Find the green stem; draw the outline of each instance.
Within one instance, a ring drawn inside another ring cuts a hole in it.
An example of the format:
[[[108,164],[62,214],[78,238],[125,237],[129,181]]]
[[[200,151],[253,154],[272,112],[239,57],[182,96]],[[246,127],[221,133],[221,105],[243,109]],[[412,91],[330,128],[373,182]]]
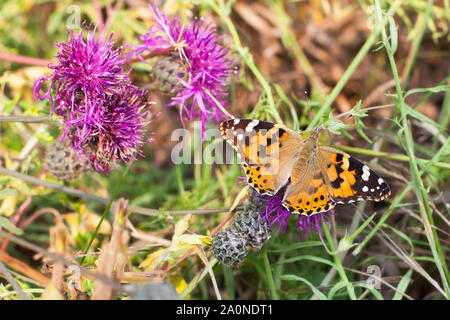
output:
[[[441,117],[440,122],[439,134],[440,133],[445,133],[448,128],[448,127],[450,120],[450,90],[449,90],[447,91],[446,91],[442,105],[442,109],[441,114],[446,116]],[[434,150],[437,145],[438,139],[438,135],[435,135],[433,144]]]
[[[417,56],[423,37],[431,12],[431,11],[433,3],[432,1],[428,3],[425,14],[421,19],[418,19],[418,23],[422,19],[422,24],[421,24],[418,36],[414,39],[413,46],[412,50],[413,54],[407,69],[406,73],[404,74],[403,85],[403,90],[406,90],[409,81],[410,75],[413,69]]]
[[[389,43],[387,34],[383,24],[380,29],[384,46],[389,60],[395,83],[397,94],[397,105],[401,115],[401,124],[406,146],[406,152],[410,160],[410,167],[416,196],[419,202],[419,206],[427,238],[434,258],[443,283],[444,288],[448,299],[450,296],[449,280],[450,276],[444,255],[442,251],[437,233],[434,228],[427,227],[434,224],[432,214],[427,195],[419,171],[416,158],[414,154],[414,144],[411,132],[407,120],[407,113],[404,106],[405,102],[401,85],[393,53]],[[380,4],[380,0],[375,0],[376,13],[378,22],[383,22]],[[428,1],[432,6],[433,0]]]
[[[359,51],[346,70],[341,78],[331,92],[322,106],[318,111],[308,126],[306,130],[310,130],[317,126],[324,115],[330,111],[331,105],[336,98],[342,90],[361,62],[365,56],[376,42],[379,34],[379,29],[374,29],[369,37]],[[388,17],[392,16],[400,5],[402,1],[396,1],[392,6],[387,14]]]
[[[265,247],[263,247],[261,251],[262,251],[262,255],[265,268],[266,276],[267,281],[269,285],[271,294],[273,300],[279,300],[279,299],[275,285],[272,272],[271,267]]]
[[[80,264],[84,264],[83,263],[88,252],[93,242],[97,235],[101,225],[103,221],[106,217],[110,210],[112,204],[116,198],[119,192],[127,174],[128,174],[130,168],[129,164],[124,171],[118,184],[113,194],[102,215],[100,220],[95,229],[90,239],[90,240],[83,253],[83,256],[81,261]]]
[[[388,210],[384,212],[382,216],[376,225],[369,233],[363,241],[357,247],[354,252],[355,255],[359,253],[362,249],[368,242],[379,230],[390,215],[396,208],[400,206],[403,199],[406,196],[413,186],[413,182],[410,182],[403,190],[402,192],[395,197]],[[424,174],[433,163],[443,155],[445,151],[450,145],[450,139],[447,139],[447,141],[429,162],[427,163],[419,174],[420,176]]]
[[[415,109],[421,104],[427,100],[428,100],[429,97],[435,93],[431,91],[426,93],[410,108]],[[450,76],[447,76],[436,85],[438,86],[448,84],[450,80]],[[447,119],[450,117],[441,117]],[[445,110],[445,108],[442,112],[443,115]],[[449,114],[448,112],[447,114]],[[448,94],[448,91],[447,92]]]
[[[314,68],[309,61],[306,55],[299,44],[297,37],[291,28],[292,20],[285,10],[283,0],[279,0],[275,1],[268,1],[271,10],[277,18],[277,24],[278,28],[281,32],[281,40],[284,46],[288,51],[291,54],[296,58],[306,76],[308,77],[311,83],[312,93],[317,92],[321,95],[321,99],[326,95],[327,89],[321,80],[314,71]]]
[[[328,225],[323,224],[325,225],[322,229],[324,233],[328,243],[330,249],[330,253],[334,260],[334,266],[336,269],[341,278],[346,285],[346,289],[351,300],[357,300],[355,292],[353,287],[349,281],[341,261],[341,259],[336,249],[332,238],[329,229]]]
[[[179,295],[181,300],[186,299],[189,295],[196,287],[201,280],[209,273],[208,268],[205,267],[201,272],[198,272],[185,288]],[[209,262],[210,267],[212,268],[218,263],[217,259],[213,257]]]
[[[406,155],[389,153],[386,152],[369,150],[355,147],[347,146],[335,146],[335,148],[348,152],[361,154],[376,157],[384,157],[386,158],[404,162],[410,162],[410,158]],[[444,162],[432,162],[432,164],[436,167],[447,169],[450,169],[450,163]],[[416,159],[426,164],[432,160],[416,157]]]
[[[216,2],[212,1],[209,4],[214,11],[219,15],[227,27],[233,39],[235,46],[236,51],[238,52],[241,57],[243,61],[249,68],[253,74],[260,84],[267,98],[270,110],[270,113],[277,123],[284,124],[276,108],[272,91],[270,85],[260,71],[254,62],[251,54],[249,53],[248,48],[244,48],[241,43],[239,35],[232,21],[229,16],[224,4],[223,1],[217,1],[221,4],[217,5]]]
[[[413,53],[412,57],[408,64],[406,71],[403,78],[403,85],[402,90],[406,90],[409,80],[410,75],[413,69],[414,64],[417,57],[418,51],[423,38],[423,35],[426,29],[427,24],[429,19],[432,7],[432,3],[429,2],[426,8],[425,14],[419,15],[418,20],[417,18],[417,23],[421,23],[418,36],[414,39],[412,51]],[[395,109],[393,114],[391,118],[396,118],[398,113],[398,109]],[[392,122],[388,129],[391,130],[396,125]]]

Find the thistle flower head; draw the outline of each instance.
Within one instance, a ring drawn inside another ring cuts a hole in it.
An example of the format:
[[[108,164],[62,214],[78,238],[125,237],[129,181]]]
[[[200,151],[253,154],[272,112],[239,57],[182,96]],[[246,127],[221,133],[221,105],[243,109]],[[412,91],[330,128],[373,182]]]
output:
[[[287,224],[288,220],[292,214],[286,209],[282,203],[284,195],[284,190],[280,190],[278,193],[272,196],[265,196],[261,197],[261,201],[265,202],[265,215],[263,212],[263,218],[267,220],[271,228],[278,223],[277,232],[285,232],[287,229]],[[329,219],[329,215],[334,213],[331,211],[314,214],[310,216],[306,215],[298,214],[298,223],[296,227],[301,230],[304,235],[309,235],[312,233],[321,233],[321,223],[330,224]]]
[[[81,28],[78,33],[68,29],[68,37],[67,42],[60,42],[55,45],[58,50],[56,57],[59,63],[48,67],[54,71],[51,74],[38,80],[33,89],[34,97],[42,100],[49,99],[52,103],[52,111],[56,111],[57,115],[69,116],[74,107],[80,100],[84,100],[94,110],[97,106],[95,97],[101,96],[102,97],[115,94],[120,93],[123,87],[128,85],[132,82],[124,72],[123,65],[127,60],[122,54],[122,48],[114,49],[114,42],[111,41],[112,33],[108,40],[104,41],[95,38],[95,31],[88,31],[85,41],[83,38],[83,32]],[[39,92],[42,86],[49,78],[51,81],[50,88],[44,95],[40,95]],[[51,94],[52,88],[54,91],[55,99]]]
[[[182,122],[185,116],[188,120],[201,119],[203,132],[207,121],[211,119],[217,122],[225,118],[212,96],[223,106],[226,102],[227,90],[227,85],[233,72],[232,61],[228,56],[228,49],[219,44],[221,38],[216,35],[216,30],[213,25],[205,23],[203,19],[194,18],[186,26],[177,17],[168,17],[160,12],[155,5],[148,5],[153,14],[155,23],[141,39],[143,43],[131,52],[141,57],[144,52],[153,53],[163,50],[174,49],[185,66],[189,79],[178,78],[178,85],[169,106],[180,105],[180,115]]]
[[[78,154],[82,153],[90,162],[93,169],[104,174],[109,172],[119,163],[129,162],[138,152],[143,143],[144,129],[147,103],[144,92],[133,86],[124,69],[124,64],[127,60],[123,54],[121,48],[115,49],[111,37],[105,41],[95,38],[95,31],[88,30],[86,40],[83,39],[83,31],[76,32],[69,30],[67,42],[61,42],[55,45],[58,49],[57,64],[48,66],[53,71],[50,75],[40,78],[36,83],[33,89],[34,98],[42,100],[49,99],[52,105],[52,111],[64,118],[65,129],[63,139],[70,134],[73,148]],[[46,93],[41,96],[40,91],[42,86],[50,79],[50,87]]]
[[[136,155],[140,155],[140,150],[144,142],[144,127],[149,123],[146,119],[148,112],[145,108],[146,104],[144,92],[131,84],[127,90],[118,95],[108,96],[103,103],[103,106],[96,117],[99,121],[95,122],[91,129],[88,137],[87,144],[91,150],[89,159],[95,170],[99,172],[108,172],[120,163],[126,163],[135,158]],[[87,142],[79,141],[80,145]]]

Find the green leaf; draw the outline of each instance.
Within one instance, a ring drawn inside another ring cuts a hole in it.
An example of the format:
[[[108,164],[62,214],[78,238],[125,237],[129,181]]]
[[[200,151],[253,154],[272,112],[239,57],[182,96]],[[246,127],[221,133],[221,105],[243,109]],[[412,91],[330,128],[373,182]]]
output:
[[[410,255],[413,255],[414,249],[414,245],[412,241],[406,234],[395,228],[387,224],[383,224],[383,227],[390,229],[400,237],[406,241],[408,243],[411,248]]]
[[[6,196],[13,196],[17,194],[17,191],[13,189],[7,189],[0,191],[0,198]]]
[[[329,120],[325,122],[324,121],[323,127],[328,130],[334,134],[344,134],[345,131],[344,130],[352,126],[348,125],[346,125],[340,120],[333,117],[332,113],[330,113],[328,117]]]
[[[0,228],[2,228],[9,231],[14,233],[16,235],[21,235],[23,234],[23,230],[20,229],[13,225],[10,220],[5,217],[0,217]]]
[[[392,300],[399,300],[403,298],[402,292],[404,294],[408,286],[411,281],[411,275],[413,271],[413,269],[409,269],[409,270],[402,278],[398,284],[397,289],[399,291],[396,291]]]
[[[147,63],[141,62],[137,62],[133,64],[133,69],[137,71],[150,73],[151,71],[152,73],[153,69],[151,65]]]
[[[349,236],[349,241],[352,242],[358,236],[360,232],[362,232],[373,219],[376,215],[376,213],[374,213],[368,218],[364,222],[358,229],[354,231],[352,235]]]
[[[305,278],[290,274],[286,275],[281,276],[281,279],[287,281],[300,281],[304,283],[310,287],[314,294],[320,298],[322,300],[327,300],[327,297],[318,289],[310,282],[307,280]]]
[[[334,285],[330,290],[328,294],[328,300],[332,300],[336,293],[340,290],[346,287],[346,282],[344,281],[340,281]]]
[[[56,33],[57,30],[60,29],[63,24],[63,20],[65,15],[65,12],[61,10],[55,10],[50,16],[47,22],[46,30],[47,34],[52,34]]]
[[[293,244],[287,245],[283,244],[282,248],[273,249],[269,249],[266,251],[276,253],[288,252],[292,252],[292,251],[305,248],[318,246],[319,247],[323,245],[321,241],[308,241],[306,242],[298,242]]]
[[[364,129],[368,128],[364,125],[364,124],[361,119],[362,118],[367,116],[367,111],[362,109],[361,110],[362,103],[361,99],[354,107],[352,111],[355,119],[355,123],[356,129],[359,135],[367,141],[367,142],[372,143],[371,139],[365,134]]]
[[[393,55],[396,51],[398,47],[398,39],[397,28],[395,24],[395,22],[392,16],[390,17],[389,18],[389,30],[390,34],[391,46],[392,53]]]
[[[310,255],[301,255],[303,256],[299,256],[287,259],[281,260],[278,262],[277,263],[277,264],[290,263],[303,260],[308,260],[316,262],[321,263],[328,265],[332,267],[335,267],[335,264],[329,260],[324,258],[319,257]]]
[[[362,287],[367,289],[375,296],[377,300],[384,300],[384,299],[380,292],[374,288],[375,287],[369,285],[365,283],[358,283],[353,286],[358,287]]]
[[[434,87],[428,88],[418,88],[412,89],[406,92],[404,97],[406,98],[408,96],[412,94],[419,93],[432,93],[445,92],[449,90],[450,90],[450,86],[448,85],[439,85]]]

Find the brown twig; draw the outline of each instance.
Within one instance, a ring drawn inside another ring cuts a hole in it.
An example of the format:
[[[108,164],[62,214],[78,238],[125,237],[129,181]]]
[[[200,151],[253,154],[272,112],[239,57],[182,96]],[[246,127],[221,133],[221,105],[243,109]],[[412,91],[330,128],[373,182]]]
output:
[[[215,235],[218,231],[222,229],[222,228],[233,216],[235,211],[238,210],[238,206],[236,209],[229,213],[225,219],[210,233],[210,237],[211,236]],[[162,270],[167,272],[176,266],[192,254],[194,250],[194,248],[192,248],[175,262],[175,263],[169,266],[166,269]]]
[[[50,250],[62,256],[66,256],[69,255],[69,247],[68,243],[69,237],[69,232],[64,224],[61,216],[56,216],[55,221],[55,225],[49,229],[50,239]],[[64,279],[64,272],[65,266],[62,261],[56,260],[53,264],[51,271],[51,280],[54,287],[57,290],[62,294],[63,293]]]
[[[414,300],[412,297],[407,294],[400,291],[386,280],[387,278],[380,277],[376,277],[376,280],[380,280],[379,281],[393,290],[398,293],[410,300]],[[352,272],[363,275],[367,277],[374,277],[374,275],[365,272],[350,268],[346,267],[343,268],[345,269]],[[398,282],[402,279],[401,278],[400,276],[395,276],[391,277],[391,282]]]
[[[0,251],[0,260],[7,264],[8,265],[13,269],[17,271],[38,282],[41,286],[45,287],[50,281],[50,279],[49,279],[30,267],[28,265],[21,261],[11,256],[4,252]]]
[[[101,6],[98,0],[93,0],[93,4],[96,11],[97,17],[97,24],[98,30],[101,34],[103,32],[104,28],[104,23]]]
[[[47,213],[51,213],[52,214],[56,217],[59,217],[60,215],[60,214],[56,209],[52,208],[44,208],[39,210],[34,213],[26,220],[19,226],[23,229],[27,226],[37,218],[43,214]]]
[[[113,207],[114,219],[112,228],[111,239],[108,241],[103,242],[102,251],[99,257],[97,271],[102,274],[110,278],[116,279],[120,282],[127,259],[125,255],[128,246],[129,234],[125,227],[129,215],[128,208],[128,201],[122,198],[115,201]],[[109,300],[116,297],[118,291],[113,289],[107,284],[103,282],[95,281],[94,288],[94,292],[92,296],[92,300]]]
[[[3,262],[0,261],[0,273],[2,273],[7,281],[11,284],[12,287],[17,293],[22,300],[30,300],[30,298],[24,293],[22,289]]]
[[[151,243],[155,243],[162,246],[166,246],[168,247],[173,243],[169,240],[149,234],[136,230],[132,224],[128,219],[127,221],[127,226],[131,231],[131,236],[140,240]]]
[[[3,52],[0,52],[0,60],[8,61],[13,62],[24,64],[39,66],[48,66],[49,63],[52,63],[52,61],[38,58],[24,56],[11,54]]]
[[[48,116],[32,116],[12,115],[0,115],[0,123],[3,122],[13,122],[34,123],[54,123],[58,122],[58,120],[52,119]]]
[[[384,97],[384,93],[389,89],[395,86],[395,81],[392,79],[379,85],[374,89],[373,89],[364,101],[360,109],[364,109],[369,106],[373,103]]]
[[[101,197],[59,184],[47,181],[28,175],[4,168],[0,166],[0,174],[14,177],[33,184],[39,185],[69,194],[73,196],[83,198],[106,205],[109,203],[109,199]],[[132,212],[145,215],[156,216],[162,212],[168,215],[181,216],[189,214],[204,215],[226,212],[230,209],[228,208],[223,208],[188,210],[165,210],[153,209],[130,205],[129,208]]]
[[[125,291],[121,288],[120,284],[101,274],[97,274],[86,268],[74,262],[68,260],[64,257],[60,255],[53,253],[25,240],[13,235],[9,235],[9,234],[5,232],[0,230],[0,238],[5,238],[10,240],[20,246],[24,247],[33,251],[44,255],[54,260],[62,262],[66,266],[75,266],[87,277],[91,279],[98,279],[108,284],[116,290]],[[0,251],[0,258],[2,261],[2,254]]]
[[[115,16],[118,10],[122,7],[124,0],[118,0],[112,10],[107,10],[108,14],[106,21],[104,24],[104,27],[101,33],[100,38],[103,39],[111,26]]]
[[[144,60],[155,57],[156,56],[164,55],[173,51],[174,51],[174,48],[172,47],[167,47],[169,48],[157,49],[141,57],[136,57],[129,60],[128,61],[129,63],[142,62],[142,60]]]
[[[14,218],[16,218],[12,222],[14,226],[19,227],[21,223],[21,221],[23,217],[29,208],[33,198],[29,195],[27,198],[22,204],[19,208],[17,213]],[[5,240],[2,244],[0,248],[0,251],[6,251],[7,245],[8,247],[9,240]]]

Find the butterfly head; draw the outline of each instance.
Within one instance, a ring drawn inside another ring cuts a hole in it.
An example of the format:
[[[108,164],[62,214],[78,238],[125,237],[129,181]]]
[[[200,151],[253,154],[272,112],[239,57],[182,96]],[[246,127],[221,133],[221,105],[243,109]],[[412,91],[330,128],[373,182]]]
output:
[[[318,145],[320,129],[315,129],[307,136],[304,142],[304,149],[307,154],[309,154],[313,152],[316,148]]]

